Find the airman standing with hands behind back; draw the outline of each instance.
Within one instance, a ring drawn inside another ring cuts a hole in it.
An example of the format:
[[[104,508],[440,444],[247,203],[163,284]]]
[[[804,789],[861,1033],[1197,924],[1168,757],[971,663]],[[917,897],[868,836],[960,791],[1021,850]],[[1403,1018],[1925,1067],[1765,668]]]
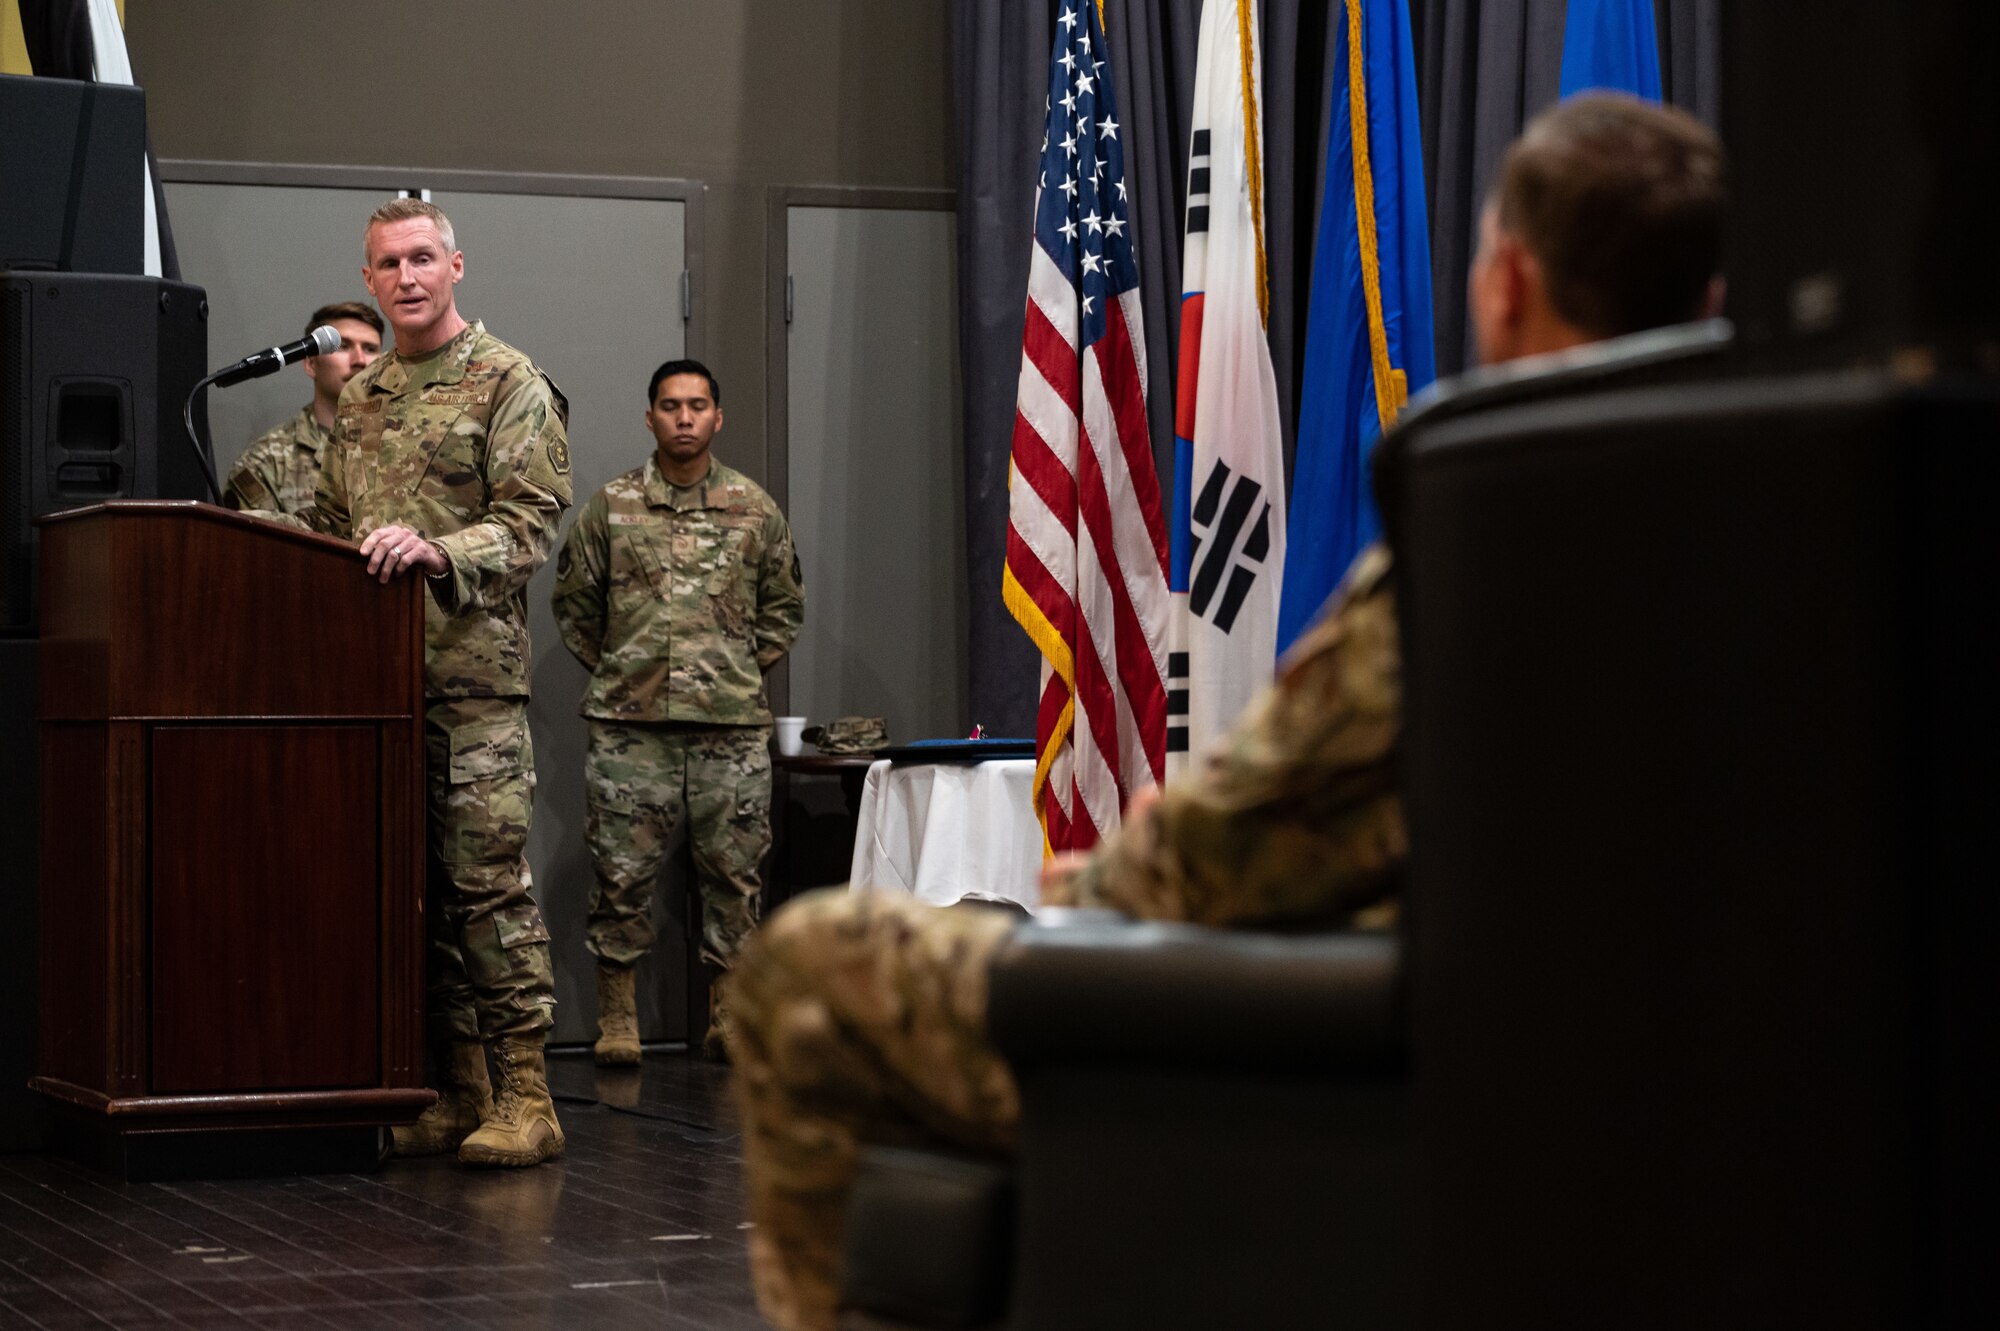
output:
[[[581,706],[591,734],[586,766],[587,834],[597,879],[590,909],[588,947],[598,957],[599,1063],[636,1064],[640,1057],[633,968],[655,943],[649,907],[667,846],[683,820],[689,828],[702,904],[702,957],[712,967],[727,968],[757,922],[761,890],[760,863],[770,845],[771,727],[763,676],[788,652],[803,622],[804,589],[790,530],[775,502],[757,484],[711,457],[711,442],[724,424],[719,384],[699,362],[683,359],[662,365],[650,380],[645,422],[655,447],[645,464],[615,479],[586,503],[562,550],[553,608],[566,645],[593,674]],[[720,1054],[722,1015],[712,1006],[706,1048]]]

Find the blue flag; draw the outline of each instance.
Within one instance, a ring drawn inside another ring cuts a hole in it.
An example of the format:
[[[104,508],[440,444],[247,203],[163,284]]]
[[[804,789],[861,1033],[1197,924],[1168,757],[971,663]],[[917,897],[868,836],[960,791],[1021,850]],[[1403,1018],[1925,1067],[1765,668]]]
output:
[[[1656,102],[1661,101],[1661,79],[1653,0],[1568,0],[1559,88],[1562,98],[1589,89],[1624,91]]]
[[[1409,396],[1435,379],[1431,267],[1413,47],[1406,0],[1343,0],[1332,19],[1344,27],[1343,56],[1331,62],[1333,110],[1308,317],[1305,365],[1278,634],[1281,652],[1308,627],[1357,554],[1381,531],[1369,481],[1369,453]]]

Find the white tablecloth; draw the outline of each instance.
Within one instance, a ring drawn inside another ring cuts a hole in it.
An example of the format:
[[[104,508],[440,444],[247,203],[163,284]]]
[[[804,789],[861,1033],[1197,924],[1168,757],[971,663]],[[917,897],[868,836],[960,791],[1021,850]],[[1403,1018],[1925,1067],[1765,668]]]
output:
[[[1037,903],[1043,839],[1029,799],[1035,763],[1029,758],[963,764],[875,763],[868,769],[860,802],[851,886],[901,890],[933,904],[951,904],[969,891],[1014,900],[1032,909]]]

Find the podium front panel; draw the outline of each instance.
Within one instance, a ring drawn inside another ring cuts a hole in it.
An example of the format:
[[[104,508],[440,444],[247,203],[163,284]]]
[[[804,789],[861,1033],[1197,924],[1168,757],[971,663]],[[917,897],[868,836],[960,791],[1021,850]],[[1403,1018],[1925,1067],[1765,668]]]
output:
[[[110,747],[104,725],[43,725],[40,744],[40,784],[44,833],[39,844],[40,928],[45,937],[77,943],[55,959],[44,958],[40,983],[38,1071],[80,1085],[109,1089],[113,1086],[110,996],[112,948],[95,942],[110,939],[123,894],[110,880],[108,847],[116,824]],[[45,834],[50,826],[61,826],[61,836]]]
[[[376,828],[378,746],[374,728],[356,725],[278,726],[161,726],[154,728],[152,744],[152,1090],[157,1093],[336,1088],[376,1081],[380,844]],[[267,817],[272,790],[284,790],[301,817]]]

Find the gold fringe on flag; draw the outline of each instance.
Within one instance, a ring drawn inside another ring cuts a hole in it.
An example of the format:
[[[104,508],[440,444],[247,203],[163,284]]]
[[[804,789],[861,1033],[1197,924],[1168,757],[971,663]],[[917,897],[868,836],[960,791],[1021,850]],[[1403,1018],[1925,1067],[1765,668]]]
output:
[[[1240,86],[1242,95],[1246,161],[1256,249],[1257,294],[1261,322],[1268,328],[1269,301],[1263,206],[1259,109],[1252,24],[1255,20],[1250,8],[1252,0],[1236,0],[1239,38]]]
[[[1392,365],[1383,310],[1379,251],[1370,156],[1370,131],[1365,76],[1362,0],[1348,0],[1349,104],[1357,229],[1368,322],[1373,377],[1381,431],[1387,434],[1407,398],[1407,375]]]

